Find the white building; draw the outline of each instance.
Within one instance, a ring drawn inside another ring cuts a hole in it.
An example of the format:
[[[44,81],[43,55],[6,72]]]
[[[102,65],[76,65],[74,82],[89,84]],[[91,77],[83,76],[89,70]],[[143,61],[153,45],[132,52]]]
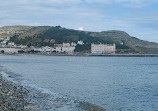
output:
[[[62,47],[62,52],[66,52],[70,54],[74,52],[75,48],[76,47],[71,47],[73,46],[69,47]]]
[[[76,46],[77,44],[73,42],[72,41],[71,46]]]
[[[43,51],[42,50],[42,48],[35,48],[32,50],[39,52]]]
[[[54,44],[54,47],[62,47],[64,45],[62,44]]]
[[[80,40],[80,41],[77,42],[77,44],[82,45],[84,44],[84,42]]]
[[[76,47],[71,46],[69,47],[56,47],[52,49],[52,51],[59,52],[66,52],[70,54],[74,52],[75,48]]]
[[[91,44],[91,53],[95,53],[104,54],[110,54],[115,53],[116,49],[116,45],[114,44]]]
[[[65,43],[61,44],[55,44],[54,49],[53,47],[52,51],[61,52],[66,52],[70,54],[74,52],[75,48],[75,46],[71,46],[71,44],[69,43]],[[75,43],[72,44],[75,45]]]
[[[46,47],[42,47],[41,50],[40,48],[41,52],[50,52],[54,49],[51,47],[45,46]]]
[[[13,42],[9,42],[7,46],[10,47],[16,47],[16,44]]]
[[[54,47],[52,51],[61,52],[62,52],[62,47],[55,47],[55,49]]]
[[[10,53],[8,54],[15,53],[19,53],[17,52],[22,49],[17,48],[0,48],[0,52],[3,51],[5,52],[3,53]]]
[[[62,47],[70,47],[70,43],[63,43]]]
[[[6,46],[7,41],[5,40],[1,42],[1,44],[5,44]]]
[[[19,48],[24,49],[28,47],[25,45],[20,45],[17,47],[21,47]]]
[[[10,39],[10,37],[8,37],[7,36],[6,41],[9,41]]]

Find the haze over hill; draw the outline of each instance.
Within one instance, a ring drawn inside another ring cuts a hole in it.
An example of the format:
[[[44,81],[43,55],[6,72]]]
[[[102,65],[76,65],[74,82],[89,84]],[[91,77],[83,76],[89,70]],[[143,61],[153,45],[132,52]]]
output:
[[[0,28],[0,37],[11,37],[11,41],[15,42],[16,44],[31,45],[38,47],[45,46],[53,46],[54,44],[46,42],[43,41],[46,39],[55,39],[56,41],[56,43],[69,42],[69,43],[74,42],[81,40],[86,44],[97,43],[115,43],[118,51],[118,54],[123,48],[125,51],[125,53],[146,53],[153,54],[158,53],[158,43],[150,42],[138,39],[138,38],[130,36],[130,35],[123,31],[113,30],[109,31],[97,32],[92,32],[82,31],[70,29],[63,28],[59,26],[54,26],[56,27],[50,26],[6,26]],[[85,47],[89,47],[85,50],[90,50],[90,45],[85,45]]]

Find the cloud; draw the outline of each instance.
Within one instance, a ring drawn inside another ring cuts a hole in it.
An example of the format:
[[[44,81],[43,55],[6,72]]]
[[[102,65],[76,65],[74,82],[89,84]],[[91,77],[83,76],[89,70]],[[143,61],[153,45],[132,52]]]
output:
[[[153,40],[157,33],[154,31],[158,30],[158,9],[150,6],[153,4],[157,4],[158,0],[149,0],[151,1],[143,0],[32,0],[6,0],[4,1],[0,0],[1,4],[0,5],[0,26],[9,25],[60,25],[64,27],[74,29],[78,29],[78,27],[84,27],[84,30],[93,31],[115,30],[122,30],[126,31],[134,36],[143,37],[148,40],[148,36],[151,34]],[[144,34],[149,30],[150,30],[148,34]],[[141,31],[141,34],[144,36],[139,36]],[[152,29],[153,31],[154,33],[152,33]],[[137,9],[132,9],[135,8]]]
[[[151,1],[145,0],[85,0],[85,2],[91,3],[95,3],[93,2],[98,3],[115,3],[113,2],[118,3],[127,2],[132,3],[136,3],[149,2],[158,2],[158,0],[149,0]]]
[[[83,27],[79,27],[78,30],[83,31],[84,30]]]
[[[6,0],[4,1],[0,0],[0,1],[2,4],[0,5],[7,5],[14,4],[21,5],[36,4],[36,5],[39,4],[43,4],[58,5],[62,5],[71,4],[69,5],[73,4],[77,4],[81,2],[81,0],[13,0],[9,1],[11,0]]]
[[[149,5],[154,3],[158,3],[158,0],[85,0],[86,3],[90,3],[91,4],[95,3],[102,4],[100,3],[105,4],[115,4],[113,3],[117,4],[120,4],[125,7],[130,8],[142,8]]]
[[[143,1],[141,0],[84,0],[88,3],[117,3],[126,2],[130,2],[137,3]]]
[[[68,5],[77,4],[81,2],[81,0],[80,0],[36,0],[36,3],[46,4],[53,5],[63,5],[70,4]]]

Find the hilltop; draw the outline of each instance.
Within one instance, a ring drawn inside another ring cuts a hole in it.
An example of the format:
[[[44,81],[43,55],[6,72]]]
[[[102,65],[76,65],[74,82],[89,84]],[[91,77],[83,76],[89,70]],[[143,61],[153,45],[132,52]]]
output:
[[[23,26],[17,25],[19,26],[5,26],[0,28],[0,38],[5,38],[10,37],[14,35],[21,34],[26,32],[35,26]]]
[[[94,32],[96,33],[93,32],[90,34],[91,36],[101,38],[103,40],[108,41],[112,41],[118,45],[116,46],[120,46],[123,47],[119,44],[123,43],[124,45],[137,52],[145,53],[149,53],[150,55],[150,53],[155,54],[153,53],[158,53],[158,43],[145,41],[143,40],[141,40],[135,37],[130,36],[130,35],[123,31],[111,30],[113,31]]]
[[[30,46],[32,45],[37,47],[46,46],[51,46],[55,45],[49,42],[45,42],[45,39],[53,39],[57,40],[55,42],[56,44],[66,42],[70,42],[68,43],[75,42],[82,40],[85,44],[85,46],[79,47],[83,49],[79,51],[90,50],[90,45],[88,44],[95,43],[116,43],[117,53],[138,53],[153,54],[158,53],[158,43],[150,42],[138,39],[138,38],[130,36],[130,35],[123,31],[113,30],[110,31],[96,32],[80,31],[76,30],[63,28],[59,26],[13,26],[6,26],[1,28],[0,29],[0,37],[11,37],[11,41],[15,42],[17,44],[21,44]]]

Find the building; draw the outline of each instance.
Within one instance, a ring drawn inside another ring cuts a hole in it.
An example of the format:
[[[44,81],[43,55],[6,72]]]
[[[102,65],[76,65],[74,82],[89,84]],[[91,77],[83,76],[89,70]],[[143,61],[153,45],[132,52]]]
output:
[[[57,41],[55,39],[51,39],[50,41],[51,43],[55,43]]]
[[[54,47],[52,50],[52,52],[67,52],[68,54],[72,54],[74,52],[75,48],[76,47],[70,46],[68,47]]]
[[[72,41],[71,46],[77,46],[77,44],[73,42]]]
[[[70,43],[63,43],[62,47],[70,47]]]
[[[70,54],[74,53],[75,47],[71,46],[69,47],[62,47],[62,52],[68,52],[66,53]]]
[[[1,42],[2,45],[6,45],[7,41],[5,40]]]
[[[37,52],[41,52],[42,50],[42,48],[34,48],[33,50]]]
[[[18,53],[18,51],[22,50],[18,48],[0,48],[0,52],[4,51],[4,53],[12,54],[13,53]]]
[[[52,50],[52,52],[62,52],[62,47],[54,47]]]
[[[7,46],[10,47],[16,47],[16,44],[13,42],[9,42]]]
[[[63,47],[63,44],[54,44],[54,47]]]
[[[83,45],[84,43],[84,42],[80,40],[80,41],[77,42],[78,45]]]
[[[45,39],[44,42],[50,42],[50,40],[49,39]]]
[[[24,49],[29,48],[25,45],[18,45],[20,46],[16,46],[22,49]]]
[[[114,44],[91,44],[91,53],[102,54],[114,54],[116,50],[116,45]]]
[[[50,52],[54,49],[51,47],[46,46],[44,47],[43,47],[39,50],[42,52]]]
[[[65,43],[61,44],[54,44],[54,47],[52,51],[55,52],[65,52],[69,54],[72,54],[74,52],[75,48],[75,46],[71,46],[71,44],[69,43]]]

